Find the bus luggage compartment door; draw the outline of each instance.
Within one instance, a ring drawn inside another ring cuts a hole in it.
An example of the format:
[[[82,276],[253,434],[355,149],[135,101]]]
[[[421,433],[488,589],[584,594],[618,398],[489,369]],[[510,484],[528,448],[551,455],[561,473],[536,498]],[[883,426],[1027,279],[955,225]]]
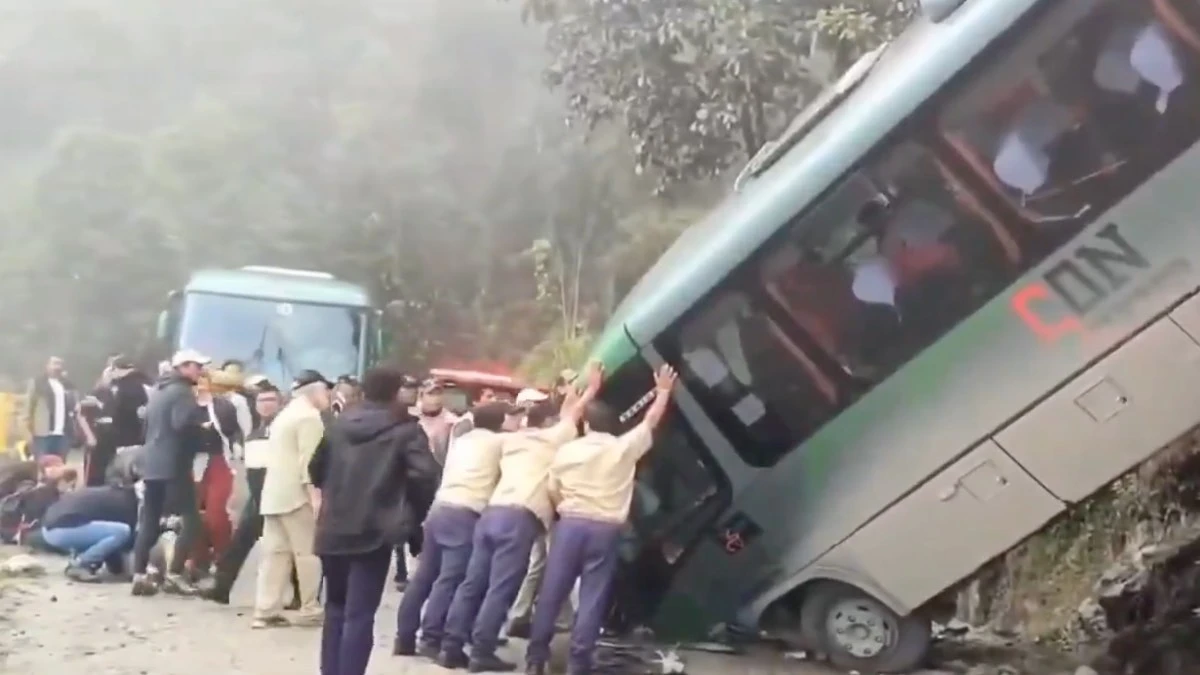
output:
[[[1078,377],[994,437],[999,444],[1054,494],[1067,502],[1079,502],[1141,462],[1200,421],[1200,348],[1175,322],[1163,318]]]
[[[1065,507],[989,439],[911,493],[832,551],[827,564],[850,565],[861,570],[906,609],[913,610],[1041,528]]]

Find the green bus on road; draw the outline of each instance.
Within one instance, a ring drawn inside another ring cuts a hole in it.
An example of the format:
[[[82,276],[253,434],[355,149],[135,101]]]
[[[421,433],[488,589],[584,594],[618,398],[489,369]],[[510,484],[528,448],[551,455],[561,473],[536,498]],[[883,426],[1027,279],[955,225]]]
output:
[[[250,266],[234,270],[204,270],[194,273],[182,291],[174,291],[159,318],[159,336],[170,349],[195,349],[218,362],[233,358],[244,362],[248,372],[267,375],[274,383],[288,383],[302,369],[316,369],[329,378],[345,375],[360,375],[379,358],[382,350],[380,313],[374,309],[367,289],[324,273],[272,267]]]
[[[682,374],[669,422],[641,467],[614,612],[633,624],[649,624],[664,638],[700,637],[723,622],[757,626],[829,655],[836,666],[865,672],[904,672],[920,665],[930,642],[931,624],[958,583],[1200,422],[1200,383],[1200,189],[1200,2],[1189,0],[954,0],[925,3],[921,17],[891,43],[865,57],[750,163],[727,202],[685,234],[624,300],[594,351],[610,373],[603,396],[633,425],[650,399],[653,368],[669,362]]]

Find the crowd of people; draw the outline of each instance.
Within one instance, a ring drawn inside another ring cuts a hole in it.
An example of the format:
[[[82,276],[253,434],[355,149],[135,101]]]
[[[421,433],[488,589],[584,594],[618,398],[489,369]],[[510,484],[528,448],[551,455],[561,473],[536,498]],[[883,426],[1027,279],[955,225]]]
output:
[[[254,545],[260,548],[251,627],[322,626],[320,667],[323,675],[364,675],[372,651],[374,622],[395,559],[395,584],[402,592],[392,653],[476,672],[511,672],[519,668],[496,654],[508,635],[527,638],[526,673],[546,673],[550,643],[569,601],[572,608],[569,673],[588,674],[607,609],[618,558],[618,544],[630,508],[637,462],[652,446],[652,432],[665,413],[676,373],[665,366],[656,376],[656,396],[639,424],[624,431],[616,413],[597,398],[604,376],[598,364],[586,371],[584,389],[570,382],[550,393],[527,389],[514,400],[481,397],[460,419],[443,409],[440,385],[385,366],[332,382],[314,370],[301,371],[286,387],[244,373],[241,362],[212,363],[203,355],[185,349],[162,365],[156,382],[142,375],[125,357],[113,356],[91,394],[77,397],[58,358],[31,384],[23,421],[32,439],[33,460],[0,466],[0,536],[69,556],[66,574],[81,583],[128,581],[135,596],[170,594],[203,597],[225,605]],[[63,462],[76,432],[87,449],[83,476]],[[407,554],[419,560],[410,580]]]

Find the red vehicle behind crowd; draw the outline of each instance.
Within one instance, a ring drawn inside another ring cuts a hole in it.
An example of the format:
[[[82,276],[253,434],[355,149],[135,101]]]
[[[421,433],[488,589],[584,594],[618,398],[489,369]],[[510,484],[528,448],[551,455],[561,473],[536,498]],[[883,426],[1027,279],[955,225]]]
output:
[[[483,400],[496,399],[515,400],[520,391],[529,387],[520,380],[510,375],[480,370],[441,368],[435,368],[430,371],[430,376],[444,386],[444,405],[448,410],[461,415],[473,405]]]

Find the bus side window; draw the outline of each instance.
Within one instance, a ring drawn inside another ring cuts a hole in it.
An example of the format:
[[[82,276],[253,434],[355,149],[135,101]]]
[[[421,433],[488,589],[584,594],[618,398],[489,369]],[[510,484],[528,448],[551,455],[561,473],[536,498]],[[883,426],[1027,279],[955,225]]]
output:
[[[839,206],[835,210],[819,206],[796,222],[782,247],[774,247],[759,267],[766,294],[794,319],[796,327],[808,333],[848,375],[872,386],[920,352],[1009,284],[1016,276],[1015,260],[1019,253],[1010,234],[975,201],[962,197],[962,184],[924,148],[913,143],[901,143],[865,167],[850,181],[872,185],[873,193],[864,194],[856,201],[846,201],[837,189],[830,198]]]
[[[753,466],[770,466],[787,454],[836,413],[835,393],[825,373],[795,344],[773,316],[763,309],[760,295],[725,288],[700,306],[700,312],[685,317],[679,326],[665,333],[656,344],[666,360],[678,366],[683,382],[713,420],[726,433],[745,462]]]
[[[1029,265],[1063,245],[1197,140],[1200,128],[1200,40],[1191,21],[1200,20],[1192,0],[1098,0],[1094,2],[1046,3],[1017,43],[968,76],[971,81],[941,106],[937,129],[946,144],[1023,223],[1036,248]]]

